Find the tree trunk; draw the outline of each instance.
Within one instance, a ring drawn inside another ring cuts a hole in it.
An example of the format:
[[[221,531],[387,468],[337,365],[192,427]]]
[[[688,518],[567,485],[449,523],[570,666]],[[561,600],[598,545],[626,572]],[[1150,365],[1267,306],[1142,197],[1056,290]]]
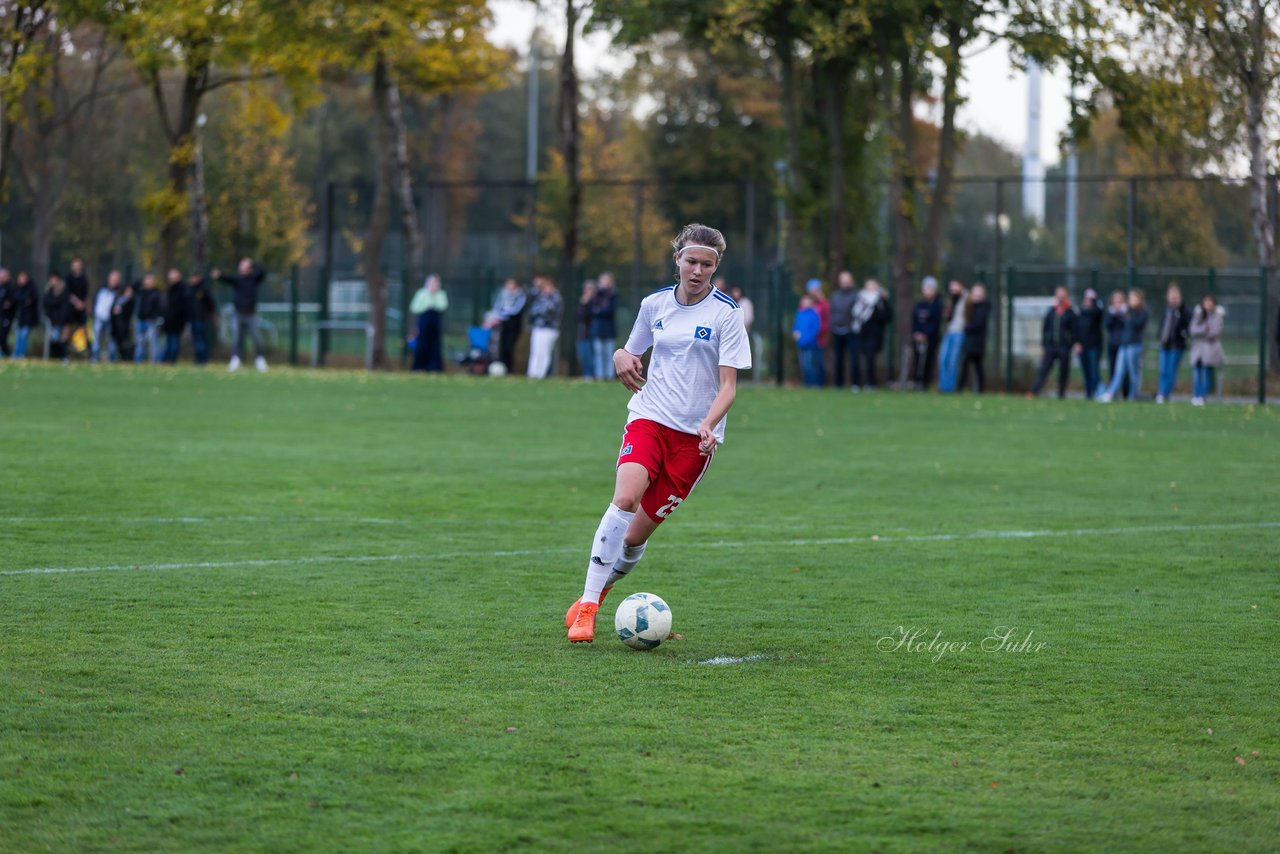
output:
[[[823,105],[827,139],[829,198],[826,270],[827,281],[834,287],[839,273],[844,268],[847,258],[846,146],[844,141],[845,127],[845,111],[848,76],[848,70],[840,60],[828,60],[818,64],[817,75],[824,92]]]
[[[208,87],[211,68],[206,61],[187,69],[183,79],[178,115],[176,122],[170,116],[162,84],[158,72],[152,75],[150,82],[152,94],[169,150],[169,203],[165,208],[161,226],[160,269],[167,270],[176,266],[181,241],[192,202],[188,197],[195,156],[195,133],[200,102]],[[192,217],[192,246],[202,240],[207,247],[207,234],[196,235],[198,225]],[[203,209],[204,203],[202,194],[197,204]],[[208,218],[200,217],[206,229]]]
[[[916,179],[912,157],[914,146],[914,116],[912,106],[914,86],[914,66],[910,45],[904,45],[899,58],[898,85],[896,104],[896,137],[893,141],[894,182],[898,187],[893,211],[895,244],[892,262],[892,292],[895,305],[895,326],[898,343],[908,339],[910,332],[916,234],[915,209]]]
[[[925,275],[937,275],[943,246],[943,229],[949,217],[956,150],[956,114],[959,103],[958,84],[961,68],[961,47],[965,34],[963,24],[952,20],[947,27],[949,45],[946,59],[943,86],[943,111],[934,189],[930,203],[922,250],[921,272]]]
[[[396,201],[405,247],[405,273],[408,279],[401,287],[412,290],[422,278],[423,253],[423,241],[419,219],[413,194],[411,166],[408,153],[407,131],[398,83],[389,69],[385,67],[385,60],[380,57],[379,61],[384,67],[387,83],[385,88],[386,106],[384,120],[389,123],[390,161],[393,194]]]
[[[787,168],[784,190],[789,203],[789,219],[782,237],[786,250],[787,261],[791,269],[793,284],[804,262],[802,234],[796,224],[797,190],[800,185],[800,154],[798,100],[796,80],[794,49],[790,36],[777,39],[776,49],[778,53],[783,94],[783,115],[785,132]]]
[[[386,280],[381,270],[381,257],[390,219],[389,207],[392,181],[394,136],[389,115],[390,105],[389,91],[391,83],[385,58],[380,54],[376,61],[373,82],[373,92],[375,108],[379,118],[376,137],[376,169],[375,192],[370,222],[363,246],[363,267],[367,284],[370,309],[370,322],[373,328],[372,366],[377,369],[386,367],[386,314],[388,299]]]
[[[579,163],[578,81],[575,64],[575,47],[578,10],[575,0],[566,0],[566,39],[560,72],[559,130],[568,187],[567,216],[564,226],[561,262],[562,285],[567,288],[574,287],[571,278],[578,259],[579,225],[581,202],[581,185]]]
[[[32,214],[31,257],[31,274],[34,282],[42,289],[48,277],[51,259],[51,247],[55,222],[59,207],[58,198],[59,194],[53,188],[53,182],[48,175],[48,169],[41,169],[43,173],[35,199]]]

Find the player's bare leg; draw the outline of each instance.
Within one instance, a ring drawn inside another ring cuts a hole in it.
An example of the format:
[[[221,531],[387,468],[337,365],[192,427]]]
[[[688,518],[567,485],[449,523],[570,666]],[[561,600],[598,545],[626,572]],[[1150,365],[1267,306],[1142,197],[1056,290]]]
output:
[[[568,631],[568,639],[572,642],[591,642],[594,637],[595,618],[606,583],[623,551],[626,536],[638,514],[641,499],[649,483],[647,470],[641,464],[628,462],[618,466],[613,500],[603,516],[594,537],[582,596],[577,603],[578,610]]]

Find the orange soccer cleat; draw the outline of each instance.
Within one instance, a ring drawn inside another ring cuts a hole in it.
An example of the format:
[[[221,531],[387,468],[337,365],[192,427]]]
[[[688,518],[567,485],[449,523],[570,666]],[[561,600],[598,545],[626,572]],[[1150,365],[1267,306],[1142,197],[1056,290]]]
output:
[[[583,603],[579,605],[577,615],[573,624],[568,631],[568,638],[571,643],[592,642],[594,638],[595,620],[600,605],[593,603]]]
[[[566,628],[571,627],[575,621],[582,601],[580,596],[568,609],[565,616],[565,624]],[[604,599],[608,594],[612,587],[605,587],[600,596],[600,603],[602,604]]]

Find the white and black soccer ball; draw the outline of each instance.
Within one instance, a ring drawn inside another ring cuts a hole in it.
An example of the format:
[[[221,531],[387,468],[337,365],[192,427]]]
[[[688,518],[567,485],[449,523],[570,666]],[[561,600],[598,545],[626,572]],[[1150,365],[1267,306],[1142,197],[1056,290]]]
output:
[[[619,604],[615,618],[615,629],[622,642],[636,650],[647,650],[655,648],[670,635],[672,624],[672,612],[666,602],[656,595],[647,593],[636,593],[629,596]]]
[[[488,375],[492,377],[502,377],[507,375],[507,366],[502,361],[493,361],[488,366]]]

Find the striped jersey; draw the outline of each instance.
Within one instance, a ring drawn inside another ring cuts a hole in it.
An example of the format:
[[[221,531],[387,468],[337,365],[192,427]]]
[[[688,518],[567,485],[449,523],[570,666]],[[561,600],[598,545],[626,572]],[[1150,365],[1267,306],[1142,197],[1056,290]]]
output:
[[[648,419],[684,433],[697,434],[699,423],[705,418],[720,388],[719,371],[720,366],[747,369],[753,365],[742,311],[734,300],[713,287],[698,303],[686,306],[679,303],[672,285],[643,299],[625,350],[639,357],[653,347],[645,385],[631,399],[628,405],[631,420]],[[722,418],[713,431],[718,441],[723,442],[725,422]]]

